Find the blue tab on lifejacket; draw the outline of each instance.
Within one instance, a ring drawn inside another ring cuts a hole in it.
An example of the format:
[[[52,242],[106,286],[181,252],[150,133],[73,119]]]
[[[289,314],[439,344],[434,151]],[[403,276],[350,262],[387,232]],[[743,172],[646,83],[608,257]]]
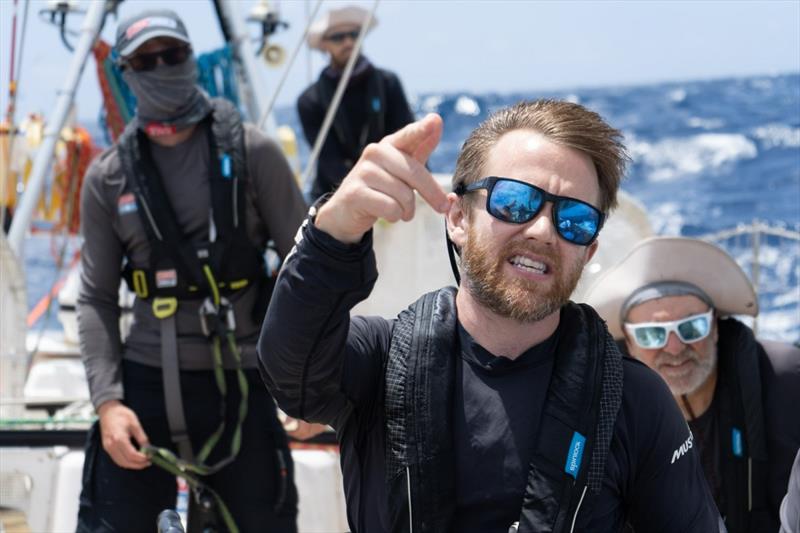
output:
[[[228,179],[231,178],[232,173],[232,169],[231,158],[229,154],[226,153],[221,156],[221,172],[223,177]]]
[[[565,467],[565,472],[577,480],[577,478],[580,468],[582,457],[584,451],[585,437],[578,432],[574,432],[567,456]]]
[[[743,457],[744,454],[742,432],[738,428],[734,427],[732,429],[732,446],[733,454],[737,457]]]
[[[375,113],[380,112],[381,108],[381,101],[379,97],[374,97],[372,101],[372,108]]]

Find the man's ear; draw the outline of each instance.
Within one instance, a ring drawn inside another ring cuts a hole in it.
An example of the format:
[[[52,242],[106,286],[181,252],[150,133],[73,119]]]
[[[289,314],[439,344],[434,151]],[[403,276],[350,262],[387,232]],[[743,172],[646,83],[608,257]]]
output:
[[[584,265],[589,263],[596,252],[598,248],[599,244],[599,240],[595,240],[592,244],[587,247],[585,260]]]
[[[463,248],[466,240],[468,217],[464,204],[466,200],[452,192],[447,194],[447,198],[449,203],[449,208],[446,215],[447,229],[450,238],[459,250]]]

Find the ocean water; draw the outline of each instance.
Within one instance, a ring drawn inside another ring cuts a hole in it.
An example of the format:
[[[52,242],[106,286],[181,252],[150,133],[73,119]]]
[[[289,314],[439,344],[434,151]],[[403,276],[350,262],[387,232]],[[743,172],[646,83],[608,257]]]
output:
[[[633,161],[622,187],[645,205],[656,233],[666,235],[701,236],[758,220],[776,227],[800,232],[800,74],[680,82],[621,87],[507,94],[420,94],[410,100],[417,117],[435,111],[444,119],[444,136],[428,165],[435,172],[452,173],[459,150],[469,132],[495,110],[521,100],[545,97],[573,100],[595,110],[624,133]],[[765,338],[800,341],[800,241],[768,236],[760,241],[759,270],[760,305],[759,334]],[[49,242],[29,245],[25,266],[29,271],[29,299],[33,305],[49,287],[54,274],[46,252]],[[746,238],[717,241],[751,274],[752,247]],[[294,107],[277,109],[278,123],[293,126],[300,141],[300,158],[304,166],[308,152]]]

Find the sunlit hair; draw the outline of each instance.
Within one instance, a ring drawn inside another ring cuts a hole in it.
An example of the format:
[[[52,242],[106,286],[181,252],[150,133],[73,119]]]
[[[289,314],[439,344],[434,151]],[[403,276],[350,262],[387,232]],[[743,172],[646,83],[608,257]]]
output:
[[[540,133],[555,144],[570,147],[588,155],[592,159],[598,175],[601,211],[607,213],[617,205],[617,191],[630,159],[624,146],[622,133],[608,125],[598,114],[578,104],[565,101],[543,99],[534,101],[524,101],[496,112],[478,126],[466,140],[457,161],[456,169],[452,179],[453,188],[460,184],[469,184],[485,177],[483,168],[489,151],[504,134],[516,130],[530,130]]]

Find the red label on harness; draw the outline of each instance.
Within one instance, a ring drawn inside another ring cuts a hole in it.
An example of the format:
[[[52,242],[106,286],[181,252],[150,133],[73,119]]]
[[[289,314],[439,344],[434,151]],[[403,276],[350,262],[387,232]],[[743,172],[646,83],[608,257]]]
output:
[[[152,137],[156,137],[174,134],[176,133],[177,129],[174,125],[162,124],[164,123],[151,122],[145,126],[145,131],[148,135]]]
[[[175,269],[171,269],[169,270],[165,270],[157,271],[155,276],[156,278],[156,284],[157,288],[169,288],[177,286],[177,274]]]

